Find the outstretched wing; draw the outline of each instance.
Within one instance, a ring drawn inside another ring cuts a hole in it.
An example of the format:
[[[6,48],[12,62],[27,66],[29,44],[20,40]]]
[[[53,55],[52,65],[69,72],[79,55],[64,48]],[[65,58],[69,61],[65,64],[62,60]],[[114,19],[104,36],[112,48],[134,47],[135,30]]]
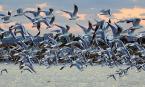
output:
[[[63,10],[60,11],[64,12],[68,14],[71,14],[71,12]]]
[[[117,33],[117,28],[112,25],[109,23],[108,23],[112,30],[113,35],[116,35]]]
[[[65,33],[66,32],[66,28],[62,26],[56,24],[54,24],[62,30],[62,33]]]
[[[76,5],[74,5],[74,10],[73,14],[74,16],[77,15],[78,11],[78,6]]]
[[[5,16],[5,14],[0,14],[0,16]]]
[[[23,15],[30,20],[32,23],[33,21],[34,20],[30,17],[26,15]]]
[[[38,37],[36,36],[40,35],[40,30],[41,25],[39,21],[37,25],[37,30],[39,31],[36,35],[35,37]]]
[[[93,29],[92,23],[89,21],[88,22],[88,29]]]
[[[87,28],[77,23],[76,25],[77,25],[82,29],[84,33],[87,33]]]
[[[49,23],[50,25],[54,23],[53,22],[55,21],[55,16],[53,16],[50,21]]]
[[[94,31],[91,42],[92,45],[94,40],[95,39],[97,30],[98,30],[100,25],[98,24],[97,24]]]

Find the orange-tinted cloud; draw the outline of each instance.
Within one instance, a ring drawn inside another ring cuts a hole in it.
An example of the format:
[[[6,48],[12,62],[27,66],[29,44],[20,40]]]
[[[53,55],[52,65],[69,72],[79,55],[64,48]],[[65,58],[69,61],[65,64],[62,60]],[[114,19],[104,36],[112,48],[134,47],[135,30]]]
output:
[[[86,18],[87,14],[79,13],[78,16],[79,16],[79,20],[86,20]]]
[[[6,23],[0,23],[0,28],[7,30],[8,30],[10,26],[14,25],[16,22],[12,22],[8,23],[4,24]]]
[[[114,17],[118,19],[122,19],[131,18],[136,18],[134,17],[139,18],[145,18],[145,15],[141,15],[144,14],[145,14],[145,8],[133,7],[135,8],[124,8],[119,10],[119,12],[113,14]],[[145,25],[145,21],[141,21],[141,24]]]
[[[29,22],[27,23],[25,23],[23,24],[25,28],[30,34],[35,35],[38,33],[38,30],[34,28],[32,28],[33,24]]]
[[[40,3],[42,4],[38,4],[37,7],[39,7],[43,9],[47,7],[48,7],[48,3]]]
[[[141,25],[145,26],[145,20],[142,20],[141,23]]]
[[[44,14],[46,13],[42,12],[41,11],[40,16],[44,17],[46,15]]]
[[[0,28],[6,28],[6,25],[5,25],[1,23],[0,24]]]
[[[112,15],[113,17],[112,18],[114,18],[112,19],[112,22],[115,22],[118,21],[119,19],[127,19],[127,18],[145,18],[145,15],[142,14],[145,14],[145,8],[135,7],[134,8],[123,8],[119,10],[119,12],[113,13]],[[103,15],[97,15],[99,19],[108,20],[109,17]],[[144,24],[145,25],[145,21],[141,21],[141,24]],[[111,17],[110,17],[111,18]]]
[[[26,23],[22,24],[24,25],[26,29],[32,29],[33,24],[31,23]]]
[[[4,11],[4,8],[1,4],[0,7],[0,11]]]
[[[97,17],[102,20],[108,20],[109,17],[105,16],[106,15],[101,15],[97,14]]]
[[[69,32],[74,34],[77,35],[82,34],[84,32],[77,26],[71,26],[70,30],[69,31]]]
[[[35,11],[37,9],[35,8],[27,8],[24,10],[29,11]]]
[[[127,18],[135,18],[133,17],[143,18],[144,17],[145,19],[145,15],[144,16],[141,14],[145,14],[145,9],[145,8],[141,8],[136,7],[132,8],[125,8],[121,9],[118,13],[114,13],[113,16],[120,19]]]

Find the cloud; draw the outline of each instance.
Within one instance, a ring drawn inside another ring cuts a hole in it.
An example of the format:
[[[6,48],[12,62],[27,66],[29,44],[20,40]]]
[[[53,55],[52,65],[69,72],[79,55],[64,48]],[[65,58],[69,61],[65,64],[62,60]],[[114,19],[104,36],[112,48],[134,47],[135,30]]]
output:
[[[108,20],[110,18],[104,15],[101,15],[97,14],[97,17],[102,20]]]
[[[133,8],[123,8],[119,10],[119,12],[113,14],[114,17],[118,19],[122,19],[131,18],[136,18],[134,17],[141,18],[145,18],[145,15],[142,14],[145,14],[145,8],[135,7]],[[141,24],[145,25],[145,21],[141,21]]]
[[[142,20],[140,24],[144,26],[145,26],[145,20]]]
[[[26,29],[32,29],[33,24],[30,22],[22,24],[24,25]]]
[[[0,28],[6,28],[6,25],[2,23],[0,23]]]
[[[145,18],[145,8],[137,7],[133,7],[135,8],[123,8],[118,10],[118,12],[113,13],[112,16],[113,19],[111,20],[114,21],[114,22],[119,20],[116,19],[121,19],[134,18]],[[108,17],[103,15],[99,15],[99,13],[97,16],[99,19],[107,20],[110,18]],[[143,23],[145,24],[144,22],[140,22]]]
[[[3,30],[8,30],[10,26],[14,25],[16,22],[12,22],[8,23],[4,24],[6,23],[0,23],[0,28],[5,29]]]
[[[48,3],[40,3],[42,4],[38,4],[37,7],[39,7],[43,9],[47,7],[48,7]]]
[[[86,18],[87,14],[86,14],[80,13],[82,14],[78,14],[79,18],[79,20],[86,20]]]
[[[84,32],[77,26],[70,26],[70,28],[69,32],[74,34],[77,35],[82,34]]]
[[[0,7],[0,11],[4,11],[4,8],[1,4]]]
[[[47,15],[43,12],[41,12],[40,15],[41,16],[43,17]]]
[[[27,8],[24,10],[29,11],[35,11],[37,9],[35,8]]]
[[[145,8],[133,7],[135,8],[124,8],[119,10],[119,12],[113,14],[114,17],[122,19],[125,18],[130,18],[139,17],[140,18],[145,17],[145,15],[141,15],[144,14],[145,14]]]

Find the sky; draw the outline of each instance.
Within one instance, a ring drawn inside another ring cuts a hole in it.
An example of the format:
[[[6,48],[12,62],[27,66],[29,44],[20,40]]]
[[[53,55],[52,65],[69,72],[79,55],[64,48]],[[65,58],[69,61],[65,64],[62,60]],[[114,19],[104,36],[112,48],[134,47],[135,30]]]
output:
[[[112,15],[115,18],[121,19],[128,18],[135,18],[133,17],[145,18],[145,0],[0,0],[0,13],[5,13],[8,11],[16,12],[14,11],[18,8],[22,8],[26,10],[36,10],[36,6],[37,8],[38,6],[45,10],[47,10],[50,8],[54,8],[56,19],[55,23],[64,26],[67,24],[68,25],[71,27],[70,32],[75,33],[73,34],[78,34],[82,33],[81,29],[75,24],[78,23],[82,25],[87,26],[88,19],[89,20],[93,23],[95,23],[94,19],[103,19],[107,20],[109,19],[105,16],[101,16],[97,15],[98,12],[103,9],[111,9]],[[32,24],[30,21],[23,17],[16,17],[18,18],[14,18],[12,23],[7,24],[3,24],[0,20],[0,27],[3,28],[7,29],[8,27],[16,22],[19,22],[23,24],[30,33],[35,34],[39,31],[36,30],[38,29],[32,28]],[[73,6],[74,4],[78,5],[79,9],[78,16],[80,16],[81,17],[77,20],[73,21],[68,20],[68,15],[60,11],[61,9],[71,11],[73,10]],[[43,34],[50,31],[54,29],[56,29],[56,27],[54,27],[51,29],[45,29],[46,26],[43,26],[41,30],[42,33],[40,34]],[[144,25],[145,25],[145,21],[142,21],[141,24]],[[114,20],[115,22],[115,19]]]

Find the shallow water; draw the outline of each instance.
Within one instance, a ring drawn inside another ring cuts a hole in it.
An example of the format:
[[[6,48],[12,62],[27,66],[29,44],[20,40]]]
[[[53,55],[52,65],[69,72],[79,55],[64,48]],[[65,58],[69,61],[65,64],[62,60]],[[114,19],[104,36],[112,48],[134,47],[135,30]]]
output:
[[[47,69],[43,66],[37,66],[36,64],[35,68],[37,72],[36,74],[33,74],[27,71],[24,71],[21,75],[21,71],[18,68],[18,66],[11,64],[7,65],[3,64],[0,64],[0,69],[6,68],[8,70],[8,74],[4,73],[0,77],[0,87],[145,87],[145,73],[144,71],[140,72],[137,72],[136,69],[133,69],[129,70],[129,72],[127,76],[121,77],[117,77],[117,81],[111,78],[108,79],[106,78],[108,74],[114,73],[118,68],[112,68],[97,66],[90,66],[85,69],[82,72],[77,69],[74,67],[70,69],[69,67],[64,68],[63,70],[59,70],[60,66],[54,66],[48,69]]]

